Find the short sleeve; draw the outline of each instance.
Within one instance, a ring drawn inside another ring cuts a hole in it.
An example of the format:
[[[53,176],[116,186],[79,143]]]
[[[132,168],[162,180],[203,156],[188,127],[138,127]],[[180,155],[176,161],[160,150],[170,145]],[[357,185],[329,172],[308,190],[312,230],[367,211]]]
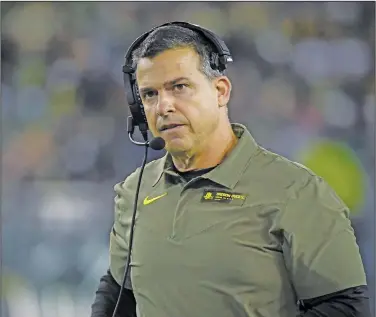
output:
[[[127,236],[130,229],[131,213],[132,211],[129,205],[126,201],[124,193],[124,182],[116,184],[114,188],[116,193],[114,211],[114,223],[110,235],[110,246],[109,250],[110,262],[110,272],[118,284],[121,285],[123,278],[128,255],[128,245],[129,239]],[[132,289],[130,274],[128,274],[125,286],[128,289]]]
[[[328,184],[319,177],[313,176],[287,203],[282,213],[280,227],[284,233],[283,250],[286,266],[290,274],[292,282],[299,300],[317,297],[352,287],[366,284],[366,277],[355,235],[349,217],[349,210]]]

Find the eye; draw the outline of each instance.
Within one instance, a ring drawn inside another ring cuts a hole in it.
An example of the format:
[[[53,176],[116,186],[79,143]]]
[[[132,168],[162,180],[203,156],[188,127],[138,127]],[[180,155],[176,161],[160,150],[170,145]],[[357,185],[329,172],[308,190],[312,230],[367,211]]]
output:
[[[157,92],[156,94],[156,91],[147,91],[142,94],[142,98],[146,100],[146,99],[150,99],[156,96]]]
[[[174,90],[179,91],[180,91],[184,90],[187,86],[187,84],[177,84],[173,86]]]

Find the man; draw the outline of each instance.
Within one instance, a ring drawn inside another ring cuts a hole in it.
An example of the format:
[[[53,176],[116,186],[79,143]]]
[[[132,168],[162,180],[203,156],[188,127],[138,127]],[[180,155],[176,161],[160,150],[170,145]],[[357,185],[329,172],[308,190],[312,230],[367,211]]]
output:
[[[118,317],[136,316],[141,317],[324,317],[370,316],[366,291],[366,279],[356,240],[348,216],[348,209],[325,182],[306,168],[260,147],[243,125],[230,123],[227,108],[231,93],[231,83],[228,77],[211,68],[208,56],[210,48],[195,31],[173,25],[154,30],[133,54],[137,82],[151,132],[165,140],[168,154],[163,158],[147,164],[140,191],[131,261],[131,273],[127,280],[125,293],[120,302]],[[115,187],[115,219],[110,238],[110,268],[101,280],[92,309],[92,317],[112,317],[127,259],[130,227],[134,196],[140,170],[136,171]]]

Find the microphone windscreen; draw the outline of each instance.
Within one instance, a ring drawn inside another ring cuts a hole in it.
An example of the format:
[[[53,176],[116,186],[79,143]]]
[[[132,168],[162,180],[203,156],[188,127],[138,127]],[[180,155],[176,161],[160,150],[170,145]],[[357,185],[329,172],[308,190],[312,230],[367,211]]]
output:
[[[164,149],[165,145],[165,143],[164,139],[160,137],[156,137],[151,140],[149,144],[150,148],[152,148],[154,150],[160,150]]]

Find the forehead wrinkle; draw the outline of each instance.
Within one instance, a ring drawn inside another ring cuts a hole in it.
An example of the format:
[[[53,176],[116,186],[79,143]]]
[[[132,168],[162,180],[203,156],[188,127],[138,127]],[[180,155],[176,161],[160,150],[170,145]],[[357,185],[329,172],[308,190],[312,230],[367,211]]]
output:
[[[160,82],[162,78],[164,82],[172,80],[178,77],[192,77],[194,70],[198,70],[199,57],[195,51],[190,48],[179,48],[181,49],[170,50],[163,52],[152,58],[146,57],[139,60],[138,66],[136,71],[136,75],[139,86],[148,87],[159,85],[164,85]],[[192,67],[193,62],[197,67]],[[175,60],[175,63],[170,61]]]

